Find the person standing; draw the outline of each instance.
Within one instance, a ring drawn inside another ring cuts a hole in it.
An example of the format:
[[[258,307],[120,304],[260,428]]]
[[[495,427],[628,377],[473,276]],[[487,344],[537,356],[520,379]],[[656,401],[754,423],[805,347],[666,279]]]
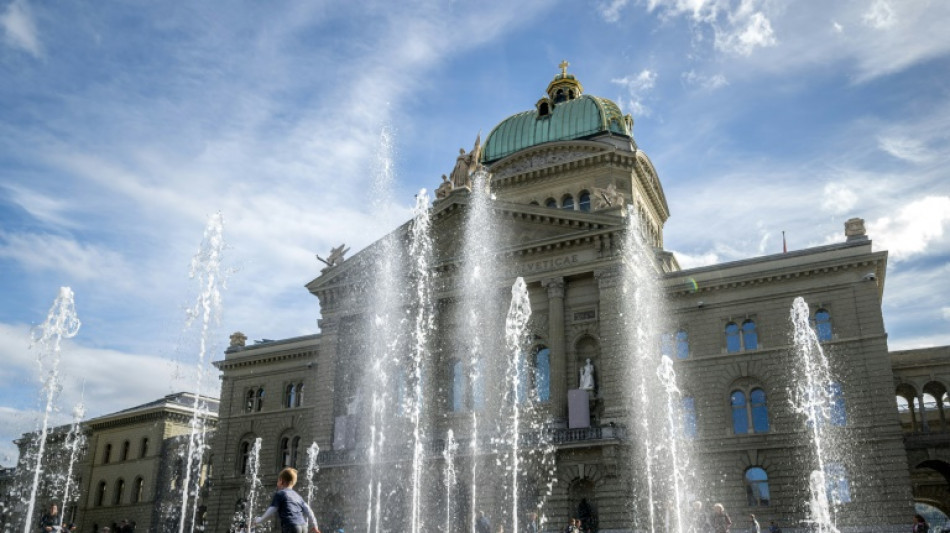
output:
[[[537,513],[533,512],[529,512],[527,516],[527,521],[525,525],[525,533],[538,533]]]
[[[475,529],[476,533],[491,533],[491,525],[483,510],[478,510],[477,517],[475,525]]]
[[[782,533],[782,531],[775,521],[774,520],[770,522],[769,532],[772,533]]]
[[[691,530],[692,533],[711,533],[712,528],[709,517],[703,508],[703,503],[698,500],[692,503]]]
[[[309,522],[312,522],[311,532],[320,533],[316,518],[311,509],[299,494],[292,490],[297,480],[297,470],[289,467],[279,471],[277,483],[277,491],[274,495],[271,504],[263,515],[255,518],[255,523],[259,524],[269,517],[276,513],[279,517],[282,533],[305,533]]]
[[[61,529],[62,519],[58,512],[58,505],[54,503],[50,505],[49,511],[40,518],[39,525],[39,529],[40,533],[58,533]]]
[[[731,519],[724,509],[723,505],[720,503],[716,503],[713,507],[713,514],[711,518],[714,533],[729,533],[732,523]]]

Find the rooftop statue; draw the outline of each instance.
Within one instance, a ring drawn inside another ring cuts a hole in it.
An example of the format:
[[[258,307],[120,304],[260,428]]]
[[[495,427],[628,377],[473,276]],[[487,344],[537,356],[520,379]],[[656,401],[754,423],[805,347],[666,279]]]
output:
[[[321,273],[325,272],[341,264],[344,260],[344,255],[350,250],[343,243],[339,246],[331,249],[330,253],[326,259],[322,258],[319,254],[315,255],[317,259],[327,265],[326,267],[321,270]]]
[[[481,167],[479,161],[481,153],[480,133],[476,140],[472,151],[466,153],[464,148],[460,148],[460,152],[457,158],[456,164],[449,178],[449,181],[453,188],[465,187],[471,190],[472,186],[471,175]]]

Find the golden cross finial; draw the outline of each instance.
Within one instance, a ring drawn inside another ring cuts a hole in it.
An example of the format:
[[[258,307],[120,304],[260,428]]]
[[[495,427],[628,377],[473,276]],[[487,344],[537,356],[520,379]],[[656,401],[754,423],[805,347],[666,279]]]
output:
[[[565,60],[564,60],[558,65],[562,72],[561,71],[562,76],[566,76],[567,74],[567,68],[570,64]]]

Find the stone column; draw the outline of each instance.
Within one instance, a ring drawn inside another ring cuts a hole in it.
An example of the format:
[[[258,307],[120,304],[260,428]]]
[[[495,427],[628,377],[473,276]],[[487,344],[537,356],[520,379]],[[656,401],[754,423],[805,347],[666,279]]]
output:
[[[552,414],[557,419],[564,419],[566,415],[568,378],[566,374],[566,355],[564,339],[564,293],[565,283],[562,277],[542,279],[542,285],[547,289],[548,297],[548,316],[549,320],[548,333],[551,355],[550,363],[551,367],[551,394]]]
[[[929,424],[927,420],[926,408],[924,403],[923,390],[917,392],[917,396],[919,403],[920,407],[920,411],[921,431],[924,433],[929,433]]]
[[[600,366],[595,370],[598,393],[603,402],[603,420],[623,421],[625,412],[623,396],[629,392],[623,380],[624,373],[622,353],[623,345],[623,337],[622,333],[624,326],[622,311],[621,287],[622,281],[620,266],[608,266],[594,271],[594,276],[597,282],[599,297],[597,317],[600,335]]]

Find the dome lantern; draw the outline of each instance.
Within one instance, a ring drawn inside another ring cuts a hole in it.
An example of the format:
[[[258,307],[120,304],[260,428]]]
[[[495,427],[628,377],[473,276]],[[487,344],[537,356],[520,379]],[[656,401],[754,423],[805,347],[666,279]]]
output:
[[[567,74],[567,68],[570,64],[565,60],[560,63],[561,72],[555,76],[548,86],[546,91],[550,100],[556,105],[562,102],[578,98],[583,92],[583,87],[573,74]]]

